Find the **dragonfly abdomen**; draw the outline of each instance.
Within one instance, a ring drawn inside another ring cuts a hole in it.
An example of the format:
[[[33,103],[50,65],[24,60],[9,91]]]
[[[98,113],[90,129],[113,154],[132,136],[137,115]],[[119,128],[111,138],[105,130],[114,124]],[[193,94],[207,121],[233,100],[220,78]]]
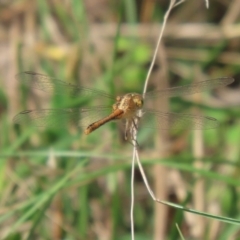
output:
[[[117,109],[108,116],[95,122],[91,124],[85,129],[84,133],[87,135],[89,134],[101,126],[108,122],[116,119],[121,118],[121,116],[124,112],[123,110]]]

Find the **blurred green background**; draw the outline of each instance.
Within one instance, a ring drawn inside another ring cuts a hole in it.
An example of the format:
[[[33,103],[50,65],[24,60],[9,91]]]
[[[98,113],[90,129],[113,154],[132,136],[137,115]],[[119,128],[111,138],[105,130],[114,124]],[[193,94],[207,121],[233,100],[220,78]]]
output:
[[[170,1],[96,0],[0,0],[0,7],[0,160],[0,239],[69,239],[111,239],[122,240],[131,239],[130,228],[130,192],[132,145],[125,141],[122,129],[117,124],[107,124],[88,136],[75,126],[68,126],[58,129],[37,129],[28,124],[15,126],[11,120],[19,112],[27,109],[77,107],[88,107],[91,103],[80,98],[70,99],[62,95],[52,95],[23,85],[15,79],[16,73],[24,71],[33,71],[48,75],[67,82],[87,87],[103,90],[113,95],[120,93],[133,92],[141,93],[163,19]],[[193,113],[217,118],[220,123],[219,128],[205,131],[193,131],[183,128],[178,131],[160,132],[149,128],[139,129],[139,154],[150,183],[159,198],[213,214],[238,219],[240,216],[239,193],[240,136],[239,111],[240,96],[239,92],[240,66],[240,4],[238,0],[231,1],[223,0],[210,1],[210,9],[205,9],[205,1],[187,1],[173,9],[169,18],[162,42],[148,87],[149,90],[187,84],[193,82],[227,76],[235,77],[235,82],[229,86],[193,97],[173,99],[169,102],[154,102],[157,108],[176,112]],[[178,224],[185,239],[239,239],[239,226],[214,220],[166,207],[155,206],[146,189],[139,172],[136,168],[135,187],[135,239],[180,239],[175,223]]]

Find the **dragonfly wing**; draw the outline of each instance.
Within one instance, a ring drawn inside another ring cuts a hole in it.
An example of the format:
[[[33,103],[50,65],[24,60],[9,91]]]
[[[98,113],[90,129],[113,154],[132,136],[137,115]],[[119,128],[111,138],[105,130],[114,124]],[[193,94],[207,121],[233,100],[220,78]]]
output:
[[[64,95],[68,95],[74,97],[80,96],[97,97],[113,98],[114,100],[114,97],[108,94],[103,91],[88,88],[77,85],[71,84],[46,75],[28,71],[24,72],[22,72],[16,75],[16,79],[17,79],[22,83],[25,85],[42,90],[47,92]]]
[[[146,98],[166,97],[174,97],[188,95],[194,94],[200,92],[206,91],[212,89],[225,86],[232,83],[234,79],[230,77],[224,77],[220,78],[209,80],[199,82],[187,85],[169,88],[164,89],[155,91],[151,91],[146,93]]]
[[[15,124],[31,124],[39,128],[56,128],[65,127],[69,124],[79,127],[84,128],[96,121],[97,121],[111,113],[111,108],[107,107],[99,106],[98,107],[88,108],[83,109],[79,108],[55,109],[26,110],[21,112],[15,116],[13,120]]]
[[[165,130],[166,129],[194,129],[198,130],[203,129],[212,129],[218,127],[219,125],[218,121],[214,118],[206,116],[202,116],[187,114],[182,114],[167,112],[163,112],[151,110],[146,110],[143,116],[140,120],[140,127],[149,128],[153,128]]]

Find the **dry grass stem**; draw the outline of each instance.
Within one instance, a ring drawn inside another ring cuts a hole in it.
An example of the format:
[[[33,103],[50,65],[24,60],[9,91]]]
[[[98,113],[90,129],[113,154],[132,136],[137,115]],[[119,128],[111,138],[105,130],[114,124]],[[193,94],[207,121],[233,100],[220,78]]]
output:
[[[143,98],[147,90],[147,88],[152,70],[157,57],[160,45],[160,43],[162,39],[163,33],[165,29],[169,15],[171,11],[179,2],[177,4],[175,0],[171,0],[170,3],[169,7],[167,11],[164,16],[163,24],[158,38],[156,46],[150,66],[147,74],[143,90]],[[136,158],[138,165],[140,171],[143,178],[145,184],[150,195],[154,201],[158,201],[155,196],[148,183],[147,178],[142,167],[139,157],[138,150],[136,145],[133,141],[134,146],[133,150],[132,167],[132,175],[134,171],[133,169],[135,164],[135,158]],[[132,240],[134,240],[134,223],[133,214],[134,202],[132,198],[131,202],[132,202],[131,209],[131,226]],[[134,195],[134,183],[133,185],[134,179],[134,175],[132,176],[131,187],[131,194],[133,198]],[[137,135],[137,128],[134,137],[135,142],[136,144]],[[159,234],[155,235],[155,239],[160,239]],[[162,235],[163,231],[161,231],[161,239],[163,239],[165,235]],[[184,1],[179,1],[182,2]]]

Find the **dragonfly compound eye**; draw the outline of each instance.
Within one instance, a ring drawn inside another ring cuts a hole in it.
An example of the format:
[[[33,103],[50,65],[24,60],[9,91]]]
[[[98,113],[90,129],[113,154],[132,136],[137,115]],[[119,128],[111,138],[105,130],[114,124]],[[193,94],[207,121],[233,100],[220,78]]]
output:
[[[143,105],[143,100],[139,98],[135,98],[134,100],[134,104],[135,103],[137,107],[141,108]]]

